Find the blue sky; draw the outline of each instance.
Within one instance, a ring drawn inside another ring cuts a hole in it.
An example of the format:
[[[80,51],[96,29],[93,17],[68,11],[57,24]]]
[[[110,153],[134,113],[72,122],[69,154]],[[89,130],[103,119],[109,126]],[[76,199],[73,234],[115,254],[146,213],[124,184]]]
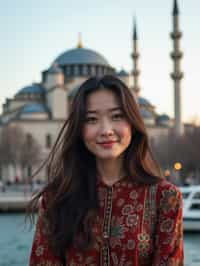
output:
[[[173,68],[169,54],[172,50],[172,42],[168,36],[172,28],[172,8],[173,0],[154,0],[150,1],[144,0],[87,0],[83,1],[51,0],[28,0],[7,0],[1,1],[0,18],[0,30],[1,34],[0,49],[0,57],[1,61],[0,68],[1,75],[0,84],[0,107],[7,97],[11,98],[21,88],[31,83],[41,81],[41,71],[47,69],[55,58],[64,51],[73,48],[77,45],[78,32],[82,32],[83,45],[88,48],[93,49],[105,56],[111,65],[118,69],[122,67],[129,71],[133,68],[130,56],[132,49],[132,38],[133,16],[136,15],[139,39],[139,48],[141,56],[139,60],[141,95],[147,98],[157,107],[157,111],[161,113],[165,112],[173,117],[173,85],[169,75]],[[200,33],[199,29],[200,21],[199,11],[200,7],[200,1],[194,0],[187,1],[179,0],[180,18],[180,27],[183,33],[183,37],[181,41],[181,50],[185,53],[181,65],[185,76],[182,82],[182,95],[183,117],[185,121],[193,120],[200,116],[199,102],[200,98],[199,78],[200,72]]]

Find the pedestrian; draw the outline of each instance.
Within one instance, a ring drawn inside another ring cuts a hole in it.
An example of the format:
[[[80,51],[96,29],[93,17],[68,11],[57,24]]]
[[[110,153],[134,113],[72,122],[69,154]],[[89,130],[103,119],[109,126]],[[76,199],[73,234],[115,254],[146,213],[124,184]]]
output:
[[[158,166],[154,159],[150,149],[146,130],[136,102],[131,92],[123,82],[113,76],[104,76],[101,78],[93,77],[83,83],[76,94],[71,107],[69,116],[64,125],[50,154],[48,164],[48,182],[42,191],[36,195],[29,206],[34,206],[39,202],[39,213],[30,258],[30,266],[43,265],[55,266],[68,265],[72,266],[85,265],[105,265],[139,266],[146,265],[151,266],[170,265],[183,266],[182,198],[179,189],[161,176]]]

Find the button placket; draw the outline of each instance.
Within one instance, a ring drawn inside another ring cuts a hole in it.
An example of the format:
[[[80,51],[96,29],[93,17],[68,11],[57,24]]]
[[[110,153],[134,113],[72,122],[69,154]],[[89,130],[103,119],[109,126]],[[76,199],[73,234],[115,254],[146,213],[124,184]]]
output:
[[[102,248],[101,257],[101,265],[104,266],[108,266],[110,265],[109,248],[109,243],[110,231],[111,223],[112,205],[112,196],[113,188],[111,187],[110,186],[107,190],[106,206],[104,218],[103,233],[103,237],[104,243]]]

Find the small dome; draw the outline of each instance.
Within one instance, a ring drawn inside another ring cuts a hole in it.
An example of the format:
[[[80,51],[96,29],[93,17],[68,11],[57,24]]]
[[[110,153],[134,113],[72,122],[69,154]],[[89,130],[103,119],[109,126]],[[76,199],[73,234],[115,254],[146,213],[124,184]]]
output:
[[[170,126],[170,117],[168,115],[164,114],[160,115],[158,115],[156,119],[157,124],[161,126]]]
[[[157,117],[158,122],[159,121],[169,121],[170,119],[170,117],[168,115],[164,114],[160,115]]]
[[[143,118],[148,119],[154,119],[154,115],[149,111],[145,109],[140,109],[140,113]]]
[[[142,97],[138,97],[138,101],[139,105],[152,106],[152,104],[146,99]]]
[[[45,93],[45,90],[41,85],[34,83],[33,84],[25,87],[20,90],[16,95],[27,94],[32,93],[37,94],[41,94]]]
[[[117,77],[118,76],[122,77],[129,76],[128,72],[127,72],[123,69],[117,73]]]
[[[55,62],[60,66],[70,65],[77,64],[85,64],[94,65],[109,66],[109,64],[107,60],[101,55],[95,51],[89,49],[81,48],[76,48],[67,51],[63,53],[55,59],[54,63]]]
[[[48,111],[47,107],[41,104],[37,103],[31,103],[33,104],[26,105],[20,110],[20,114],[29,113],[42,113],[46,112],[44,113],[48,112]]]

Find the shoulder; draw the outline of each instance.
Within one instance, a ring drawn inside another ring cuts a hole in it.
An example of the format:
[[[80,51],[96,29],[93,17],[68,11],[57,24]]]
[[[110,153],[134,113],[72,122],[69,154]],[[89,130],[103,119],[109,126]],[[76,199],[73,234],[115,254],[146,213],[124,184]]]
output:
[[[158,183],[157,186],[157,202],[160,207],[165,209],[166,211],[169,210],[175,210],[182,206],[182,195],[180,189],[175,185],[163,179],[163,180]]]
[[[160,182],[158,182],[157,186],[158,192],[162,193],[162,192],[167,190],[170,191],[174,191],[178,193],[181,193],[179,188],[177,186],[163,178]]]

